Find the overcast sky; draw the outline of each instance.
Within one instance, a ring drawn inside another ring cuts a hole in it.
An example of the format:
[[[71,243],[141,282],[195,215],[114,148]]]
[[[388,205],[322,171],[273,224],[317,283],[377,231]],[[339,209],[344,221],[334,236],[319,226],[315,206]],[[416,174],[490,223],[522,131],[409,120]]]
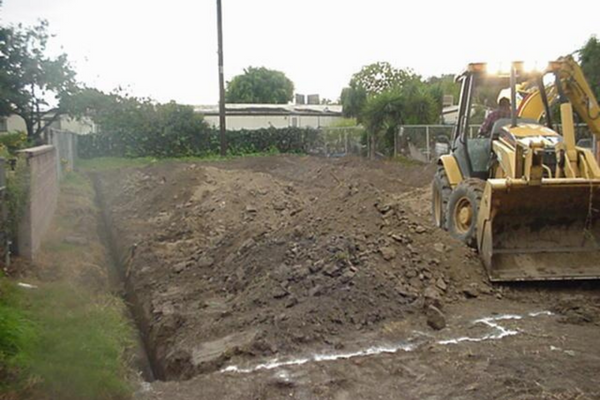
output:
[[[424,76],[458,72],[470,61],[528,60],[546,61],[579,49],[592,34],[600,35],[600,1],[572,0],[554,5],[546,0],[493,1],[437,0],[396,1],[392,0],[222,0],[224,17],[225,76],[228,81],[249,66],[262,66],[283,71],[295,84],[296,92],[307,94],[314,93],[335,100],[352,75],[364,65],[377,61],[387,61],[400,68],[409,67]],[[218,100],[216,17],[216,0],[5,0],[0,13],[3,24],[33,24],[40,18],[49,20],[54,52],[62,48],[69,56],[82,82],[108,91],[120,85],[135,95],[151,97],[162,102],[172,100],[188,104],[215,104]]]

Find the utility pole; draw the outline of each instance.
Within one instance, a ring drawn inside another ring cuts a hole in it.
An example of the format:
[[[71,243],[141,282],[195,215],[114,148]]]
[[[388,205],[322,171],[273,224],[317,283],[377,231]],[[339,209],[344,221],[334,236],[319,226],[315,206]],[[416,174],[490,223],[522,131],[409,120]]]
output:
[[[221,0],[217,0],[217,11],[218,43],[218,54],[219,76],[219,91],[220,95],[219,106],[219,116],[220,138],[220,152],[221,156],[226,156],[227,152],[226,126],[225,93],[224,83],[223,54],[222,15]]]

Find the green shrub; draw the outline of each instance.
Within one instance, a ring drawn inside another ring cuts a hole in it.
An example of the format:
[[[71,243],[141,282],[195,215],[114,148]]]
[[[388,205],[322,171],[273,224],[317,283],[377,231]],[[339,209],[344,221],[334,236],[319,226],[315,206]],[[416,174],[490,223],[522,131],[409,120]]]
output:
[[[78,137],[78,153],[81,158],[112,157],[127,157],[131,158],[148,157],[160,158],[205,157],[219,154],[220,140],[218,130],[209,126],[204,120],[203,116],[195,111],[193,107],[174,103],[159,104],[148,99],[132,97],[119,92],[105,94],[96,90],[88,89],[78,94],[76,114],[91,116],[99,128],[100,133]],[[271,152],[275,150],[282,153],[305,152],[314,145],[318,138],[318,130],[291,128],[270,129],[227,131],[228,154],[233,156]]]
[[[29,143],[26,132],[18,131],[0,135],[0,149],[5,148],[9,154],[14,155],[17,151],[28,147],[30,143]],[[3,155],[6,156],[7,154]]]
[[[24,159],[18,157],[14,171],[7,172],[6,181],[6,200],[8,212],[8,217],[6,222],[5,231],[14,241],[17,234],[18,224],[22,217],[28,202],[29,184],[29,170]]]
[[[186,157],[218,155],[220,143],[218,130],[203,125],[200,129],[192,130],[183,130],[178,133],[170,130],[164,132],[146,131],[132,132],[128,135],[112,133],[93,134],[80,137],[78,141],[78,150],[80,158],[111,157]],[[316,146],[320,138],[318,130],[303,128],[268,128],[255,130],[239,130],[227,132],[228,150],[229,155],[241,155],[257,153],[267,153],[275,151],[281,153],[303,153]]]

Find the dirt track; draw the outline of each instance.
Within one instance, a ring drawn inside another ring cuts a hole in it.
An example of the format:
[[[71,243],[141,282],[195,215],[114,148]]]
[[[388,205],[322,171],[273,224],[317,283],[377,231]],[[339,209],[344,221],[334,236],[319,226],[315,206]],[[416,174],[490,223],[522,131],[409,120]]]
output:
[[[144,386],[138,397],[154,399],[370,398],[446,399],[599,398],[600,377],[599,292],[597,283],[502,286],[488,284],[477,255],[428,223],[430,166],[406,166],[349,159],[331,160],[291,155],[217,163],[175,163],[101,174],[100,184],[128,280],[138,302],[157,374],[164,379],[186,382],[157,382]]]

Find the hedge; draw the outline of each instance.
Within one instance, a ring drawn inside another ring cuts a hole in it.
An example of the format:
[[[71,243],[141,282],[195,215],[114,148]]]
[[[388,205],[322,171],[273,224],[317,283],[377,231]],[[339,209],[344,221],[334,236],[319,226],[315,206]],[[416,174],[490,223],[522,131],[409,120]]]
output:
[[[154,132],[146,134],[142,132],[131,133],[121,132],[92,134],[78,137],[78,156],[85,159],[108,156],[119,157],[172,157],[205,156],[218,154],[220,147],[219,131],[214,128],[206,127],[199,131],[195,130],[194,134],[183,135],[165,130],[158,134]],[[321,138],[318,130],[307,128],[291,128],[271,128],[252,130],[236,130],[227,132],[228,154],[237,155],[275,151],[283,153],[304,153],[319,146]]]

